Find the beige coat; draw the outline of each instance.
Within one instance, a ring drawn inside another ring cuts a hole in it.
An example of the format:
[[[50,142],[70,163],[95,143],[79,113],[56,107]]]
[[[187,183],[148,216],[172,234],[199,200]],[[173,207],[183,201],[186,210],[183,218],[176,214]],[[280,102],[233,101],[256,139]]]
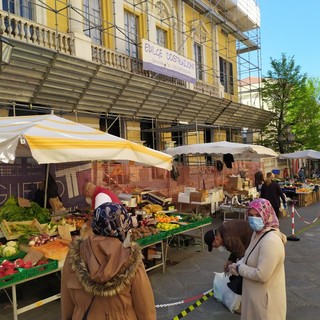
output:
[[[93,297],[94,297],[88,316],[88,320],[100,320],[104,319],[113,320],[156,320],[156,312],[154,298],[152,289],[142,261],[141,251],[135,243],[129,248],[124,248],[121,241],[115,238],[91,235],[86,240],[78,239],[73,242],[71,246],[62,272],[61,289],[61,304],[62,320],[81,320]]]
[[[284,265],[285,253],[284,245],[286,242],[286,237],[278,230],[270,232],[264,236],[250,255],[247,264],[242,263],[239,268],[240,275],[243,276],[243,286],[241,308],[241,320],[286,320],[286,298],[285,275]],[[245,262],[248,255],[261,236],[254,233],[250,244],[246,251],[245,255],[242,261]]]

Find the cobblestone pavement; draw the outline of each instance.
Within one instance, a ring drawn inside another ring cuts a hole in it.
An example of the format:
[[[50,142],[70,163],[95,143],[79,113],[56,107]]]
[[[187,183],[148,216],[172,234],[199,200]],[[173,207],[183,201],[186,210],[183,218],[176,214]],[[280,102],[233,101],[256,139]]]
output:
[[[188,246],[170,247],[168,251],[168,260],[166,272],[162,274],[162,268],[158,268],[148,272],[153,287],[157,308],[158,320],[168,320],[172,319],[197,301],[201,295],[211,289],[215,272],[221,272],[223,264],[229,253],[221,253],[216,250],[210,253],[206,251],[202,252],[200,243],[197,239],[195,242],[190,242]],[[314,320],[319,318],[320,310],[320,270],[319,255],[320,233],[320,221],[315,219],[319,216],[320,208],[319,202],[304,208],[297,207],[296,210],[294,228],[296,236],[301,241],[288,241],[286,248],[286,261],[287,313],[287,320]],[[45,298],[50,293],[59,292],[59,278],[55,274],[18,286],[19,308],[30,302]],[[190,320],[227,320],[240,319],[239,315],[232,313],[212,297],[210,297],[196,308],[188,313],[183,319]],[[60,320],[60,304],[58,300],[19,315],[19,320]],[[13,319],[11,306],[8,299],[3,290],[0,290],[0,304],[1,320]],[[288,236],[292,235],[292,217],[282,217],[280,221],[281,230]],[[220,216],[214,218],[212,227],[215,228],[223,222]],[[189,300],[185,303],[179,302]],[[291,213],[291,208],[287,211]]]

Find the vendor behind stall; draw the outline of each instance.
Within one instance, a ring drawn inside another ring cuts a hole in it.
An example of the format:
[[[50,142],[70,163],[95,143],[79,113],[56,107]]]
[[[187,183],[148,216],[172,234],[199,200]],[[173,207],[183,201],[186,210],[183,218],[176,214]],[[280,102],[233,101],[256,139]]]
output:
[[[110,202],[117,203],[121,204],[121,202],[115,193],[105,188],[100,186],[96,186],[94,183],[90,182],[86,182],[83,186],[82,191],[83,189],[83,194],[85,195],[87,202],[91,202],[92,208],[93,210],[103,203]]]
[[[299,179],[300,182],[304,183],[306,178],[304,169],[305,168],[301,167],[298,173]]]

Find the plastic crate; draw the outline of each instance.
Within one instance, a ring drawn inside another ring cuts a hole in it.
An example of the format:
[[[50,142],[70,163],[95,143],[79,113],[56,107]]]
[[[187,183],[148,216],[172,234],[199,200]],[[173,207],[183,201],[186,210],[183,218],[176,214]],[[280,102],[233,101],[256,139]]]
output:
[[[0,265],[4,260],[15,261],[16,259],[23,258],[27,253],[23,251],[19,251],[18,253],[12,256],[8,257],[0,257]]]
[[[159,242],[166,238],[168,236],[167,232],[163,231],[162,231],[157,234],[146,237],[136,240],[137,243],[141,246],[146,246],[153,243]]]
[[[48,263],[31,268],[27,269],[23,269],[25,270],[25,278],[29,278],[37,276],[41,274],[43,274],[56,269],[58,268],[58,260],[48,260]]]
[[[24,280],[26,276],[25,270],[23,269],[17,269],[19,270],[18,272],[11,275],[10,275],[0,278],[0,289],[9,285],[11,285],[20,281]]]

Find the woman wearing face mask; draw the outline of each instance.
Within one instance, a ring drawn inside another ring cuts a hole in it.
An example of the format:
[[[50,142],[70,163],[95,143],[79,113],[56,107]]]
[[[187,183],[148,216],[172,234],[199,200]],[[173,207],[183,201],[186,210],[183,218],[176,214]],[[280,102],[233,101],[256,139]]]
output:
[[[235,264],[230,265],[229,272],[234,275],[241,275],[243,279],[241,314],[241,320],[286,320],[286,298],[285,275],[284,265],[285,255],[284,245],[286,242],[286,236],[280,232],[278,219],[272,206],[268,200],[261,198],[252,201],[249,205],[247,212],[248,219],[250,226],[254,231],[250,244],[241,260]]]
[[[224,223],[216,230],[211,230],[207,231],[204,237],[205,242],[208,246],[208,251],[211,252],[213,248],[217,248],[220,252],[228,251],[231,253],[228,259],[224,265],[224,272],[228,272],[228,266],[233,263],[242,258],[250,242],[251,237],[253,232],[246,220],[231,220]]]

